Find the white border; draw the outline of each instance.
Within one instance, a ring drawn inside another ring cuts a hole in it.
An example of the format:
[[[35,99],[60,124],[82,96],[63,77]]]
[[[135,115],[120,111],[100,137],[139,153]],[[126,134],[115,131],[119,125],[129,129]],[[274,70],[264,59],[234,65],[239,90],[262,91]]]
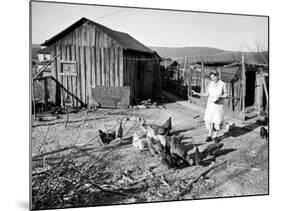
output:
[[[0,153],[1,169],[0,178],[1,183],[0,210],[27,210],[28,200],[29,196],[28,183],[29,179],[28,175],[29,121],[29,60],[28,56],[29,42],[29,8],[28,1],[18,0],[4,1],[1,6],[1,66],[1,80],[0,84],[1,96],[1,142]],[[280,79],[280,65],[277,65],[280,60],[280,12],[280,8],[277,1],[250,1],[240,0],[230,1],[216,0],[208,1],[198,0],[194,1],[178,0],[164,0],[160,1],[138,0],[133,1],[127,0],[118,0],[114,1],[110,0],[65,0],[68,2],[80,2],[84,3],[129,6],[134,6],[156,8],[162,8],[186,10],[194,10],[214,12],[241,13],[247,14],[270,15],[270,116],[271,120],[270,125],[270,180],[270,196],[203,200],[179,202],[115,206],[74,209],[66,209],[69,210],[108,210],[112,209],[125,211],[149,209],[174,210],[250,210],[277,210],[280,205],[277,200],[280,186],[280,159],[279,152],[281,140],[277,134],[278,118],[280,116],[279,105],[280,94],[277,85]]]

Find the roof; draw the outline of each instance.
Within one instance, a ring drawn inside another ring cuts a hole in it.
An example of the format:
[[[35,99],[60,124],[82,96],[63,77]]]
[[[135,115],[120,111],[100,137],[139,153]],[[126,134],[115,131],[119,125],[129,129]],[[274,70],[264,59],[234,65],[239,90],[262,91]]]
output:
[[[216,67],[220,66],[229,65],[233,63],[235,63],[235,61],[204,61],[203,64],[204,62],[204,66],[212,66]],[[196,64],[200,64],[201,66],[201,62],[196,62]]]
[[[51,53],[51,49],[48,47],[40,49],[37,51],[37,54],[50,54]]]
[[[241,75],[241,66],[237,65],[236,66],[226,67],[221,68],[221,80],[227,83],[233,82],[237,80]],[[206,68],[205,71],[205,77],[208,76],[209,76],[210,72],[215,68]]]
[[[51,45],[80,26],[87,22],[88,22],[97,26],[96,27],[103,31],[105,33],[126,49],[127,49],[144,52],[149,53],[154,53],[152,50],[144,45],[128,34],[126,33],[113,30],[95,22],[84,17],[82,18],[65,29],[52,37],[44,42],[41,46],[49,46]]]
[[[228,65],[235,62],[241,62],[242,56],[243,54],[245,57],[245,63],[254,64],[256,64],[256,66],[261,65],[265,66],[268,65],[268,51],[252,52],[234,52],[228,51],[230,52],[225,52],[218,54],[201,56],[191,57],[189,62],[194,63],[200,64],[203,60],[204,64],[204,65],[211,66],[219,66]]]
[[[233,82],[240,78],[242,69],[241,68],[240,66],[231,66],[233,67],[222,68],[221,73],[221,80],[228,83]]]

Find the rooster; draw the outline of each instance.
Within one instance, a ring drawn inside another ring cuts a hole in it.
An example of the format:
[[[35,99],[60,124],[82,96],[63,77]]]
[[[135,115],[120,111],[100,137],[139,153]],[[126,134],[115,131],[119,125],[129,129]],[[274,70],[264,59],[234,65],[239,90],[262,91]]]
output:
[[[168,167],[168,169],[175,168],[179,168],[180,164],[179,163],[179,159],[178,161],[177,157],[173,156],[170,151],[169,147],[166,145],[163,152],[161,153],[162,157],[162,163]]]
[[[99,136],[101,140],[104,144],[108,144],[116,138],[116,132],[103,132],[102,130],[98,130],[99,134]]]
[[[174,136],[168,137],[166,145],[170,148],[170,150],[171,154],[177,157],[184,163],[188,165],[190,165],[190,159],[189,155],[188,155],[186,150],[181,142],[184,136],[182,135],[178,135],[180,136]]]
[[[266,128],[265,127],[261,127],[260,131],[260,135],[262,138],[263,140],[265,138],[268,142],[268,132]]]
[[[163,135],[167,135],[171,133],[170,132],[172,128],[172,124],[171,117],[169,117],[169,118],[163,125],[151,124],[147,124],[145,120],[146,119],[140,118],[139,122],[140,120],[141,129],[150,133],[147,135],[149,135],[155,139],[157,134]],[[151,131],[148,131],[149,130]]]

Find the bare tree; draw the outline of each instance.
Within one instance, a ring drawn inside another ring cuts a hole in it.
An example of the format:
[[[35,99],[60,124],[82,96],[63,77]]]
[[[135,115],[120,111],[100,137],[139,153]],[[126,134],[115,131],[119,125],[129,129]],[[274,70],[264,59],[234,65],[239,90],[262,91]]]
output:
[[[245,45],[249,52],[250,53],[246,54],[246,58],[248,57],[249,60],[259,64],[268,64],[269,62],[269,57],[268,48],[266,46],[265,42],[257,39],[256,40],[254,44],[254,48],[251,48],[247,45]]]

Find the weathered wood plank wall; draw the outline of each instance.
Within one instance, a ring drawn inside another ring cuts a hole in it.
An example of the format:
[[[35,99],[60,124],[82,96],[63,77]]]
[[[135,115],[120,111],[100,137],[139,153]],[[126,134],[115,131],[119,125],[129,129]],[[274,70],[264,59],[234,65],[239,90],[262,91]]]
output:
[[[54,49],[51,54],[52,58],[59,53],[61,53],[61,55],[56,62],[52,64],[52,75],[66,88],[72,93],[88,105],[92,104],[91,97],[91,86],[124,86],[123,59],[123,48],[115,41],[108,36],[94,25],[86,23],[53,44],[52,48]],[[75,70],[77,75],[66,76],[62,74],[62,61],[71,61],[76,62]],[[56,92],[57,94],[56,99],[56,103],[60,103],[63,104],[67,96],[67,94],[57,88]],[[71,99],[73,106],[82,106],[75,99]]]
[[[161,88],[160,75],[160,63],[156,61],[151,60],[156,56],[152,54],[147,54],[140,52],[126,50],[114,40],[93,24],[87,22],[74,30],[61,39],[57,41],[50,47],[54,49],[51,54],[51,58],[55,57],[57,54],[61,53],[60,57],[52,65],[52,76],[58,80],[64,87],[80,99],[85,104],[90,106],[93,102],[91,97],[92,95],[92,86],[106,86],[117,87],[130,86],[134,96],[139,97],[145,89],[147,93],[147,88],[144,82],[140,81],[143,79],[160,83]],[[74,65],[76,74],[66,75],[63,73],[62,66],[62,62],[72,62]],[[62,89],[56,88],[56,103],[63,105],[68,95]],[[153,62],[156,63],[152,76],[148,76],[144,77],[148,68],[151,72],[151,66]],[[71,98],[72,106],[82,106],[75,98]],[[152,98],[153,93],[151,93]]]
[[[131,91],[134,97],[141,98],[139,97],[144,97],[143,94],[146,97],[153,98],[153,90],[151,87],[151,91],[146,91],[149,90],[146,86],[153,86],[153,82],[154,80],[159,82],[160,78],[160,65],[158,62],[158,66],[153,64],[155,64],[154,55],[144,54],[138,54],[134,52],[130,51],[124,51],[124,57],[123,61],[124,65],[124,86],[129,86],[131,87]],[[149,76],[147,75],[145,74],[149,74]],[[159,73],[156,72],[158,71]],[[143,81],[146,80],[145,82]]]

